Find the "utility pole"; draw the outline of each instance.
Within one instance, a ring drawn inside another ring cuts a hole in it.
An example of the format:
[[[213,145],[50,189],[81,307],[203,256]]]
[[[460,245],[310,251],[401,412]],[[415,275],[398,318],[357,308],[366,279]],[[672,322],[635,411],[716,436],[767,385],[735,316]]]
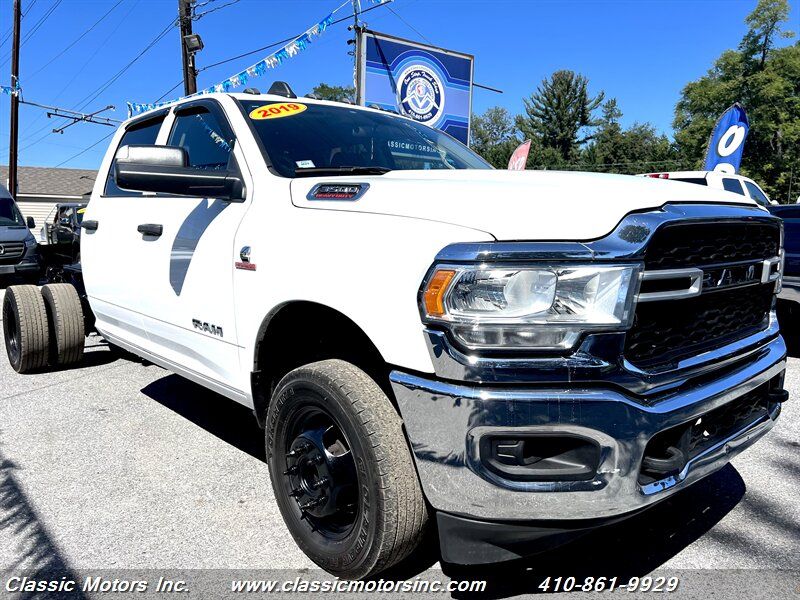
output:
[[[195,0],[178,0],[182,59],[185,95],[189,96],[196,93],[197,90],[194,54],[187,46],[187,37],[192,35],[192,6]]]
[[[13,91],[10,101],[10,130],[9,153],[9,165],[8,186],[10,194],[16,199],[18,188],[17,172],[18,156],[18,131],[19,109],[19,92],[18,88],[19,72],[20,34],[21,12],[21,0],[14,0],[13,9],[13,31],[11,65],[11,86]]]
[[[354,63],[353,78],[355,93],[355,104],[361,104],[361,91],[362,87],[361,76],[359,65],[359,55],[361,50],[362,34],[363,26],[360,21],[361,5],[360,0],[352,0],[354,21],[352,26],[347,29],[352,29],[354,33],[354,39],[348,40],[348,44],[352,44],[354,48],[352,53],[354,57]]]

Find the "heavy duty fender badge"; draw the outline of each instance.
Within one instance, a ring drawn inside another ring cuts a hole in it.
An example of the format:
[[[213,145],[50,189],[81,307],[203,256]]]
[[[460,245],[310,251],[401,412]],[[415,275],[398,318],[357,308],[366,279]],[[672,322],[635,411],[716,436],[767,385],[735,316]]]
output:
[[[369,184],[364,183],[346,184],[322,183],[314,186],[308,194],[306,199],[314,200],[354,201],[357,200],[363,196],[369,188]]]
[[[235,261],[235,268],[243,270],[256,271],[256,265],[250,262],[251,250],[251,246],[243,246],[240,251],[240,261]]]

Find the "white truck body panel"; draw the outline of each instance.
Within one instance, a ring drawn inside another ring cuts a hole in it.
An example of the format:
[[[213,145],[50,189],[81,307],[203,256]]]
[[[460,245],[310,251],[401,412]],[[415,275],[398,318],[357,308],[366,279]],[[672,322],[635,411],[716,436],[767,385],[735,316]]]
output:
[[[236,136],[235,156],[246,181],[247,199],[239,204],[200,198],[163,198],[148,194],[127,198],[103,198],[105,181],[126,125],[116,133],[101,166],[84,220],[99,221],[98,231],[82,235],[82,259],[87,293],[101,333],[165,366],[251,406],[250,378],[259,330],[266,317],[288,302],[303,300],[323,304],[347,316],[367,334],[387,363],[421,372],[433,372],[417,305],[417,291],[437,252],[451,243],[502,240],[591,240],[609,233],[625,214],[674,202],[721,202],[754,204],[749,198],[692,185],[626,176],[563,172],[516,172],[485,170],[394,171],[380,176],[282,178],[270,172],[244,116],[229,95],[211,95],[223,107]],[[356,202],[308,200],[306,195],[316,182],[368,182],[370,190]],[[146,241],[136,226],[145,223],[163,224],[163,236]],[[249,246],[256,270],[241,270],[234,267],[244,246]],[[157,144],[165,144],[174,118],[171,113],[162,124]],[[222,329],[223,336],[193,326],[193,318]],[[265,103],[286,99],[263,95]],[[303,103],[326,103],[302,98]]]

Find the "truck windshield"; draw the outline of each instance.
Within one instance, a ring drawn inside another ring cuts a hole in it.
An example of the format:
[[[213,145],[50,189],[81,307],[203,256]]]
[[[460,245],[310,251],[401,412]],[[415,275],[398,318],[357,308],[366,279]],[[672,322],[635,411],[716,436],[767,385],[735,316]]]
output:
[[[24,226],[25,224],[23,217],[12,198],[5,197],[0,197],[0,226]]]
[[[283,103],[265,103],[261,101],[242,101],[243,107],[275,170],[284,177],[325,174],[377,174],[391,170],[466,169],[491,169],[490,165],[469,149],[446,134],[404,118],[373,110],[365,110],[342,106],[306,104],[299,100]]]

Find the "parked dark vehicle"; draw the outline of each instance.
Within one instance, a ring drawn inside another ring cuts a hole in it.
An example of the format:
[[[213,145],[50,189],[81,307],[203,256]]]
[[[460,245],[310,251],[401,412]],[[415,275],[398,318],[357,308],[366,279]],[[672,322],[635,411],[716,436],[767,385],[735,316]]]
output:
[[[798,344],[798,332],[800,332],[800,205],[771,205],[766,207],[772,214],[782,219],[784,223],[784,245],[785,259],[782,289],[778,297],[778,312],[782,327],[788,332],[787,338],[793,345]]]
[[[29,228],[35,227],[35,223],[32,217],[24,218],[14,200],[5,187],[0,186],[0,281],[3,286],[15,281],[37,282],[41,273],[40,260],[36,240]]]
[[[80,243],[81,225],[87,203],[72,203],[60,203],[56,205],[48,216],[40,233],[40,244],[39,248],[46,271],[46,277],[49,282],[63,282],[62,271],[66,265],[71,265],[80,261]]]

